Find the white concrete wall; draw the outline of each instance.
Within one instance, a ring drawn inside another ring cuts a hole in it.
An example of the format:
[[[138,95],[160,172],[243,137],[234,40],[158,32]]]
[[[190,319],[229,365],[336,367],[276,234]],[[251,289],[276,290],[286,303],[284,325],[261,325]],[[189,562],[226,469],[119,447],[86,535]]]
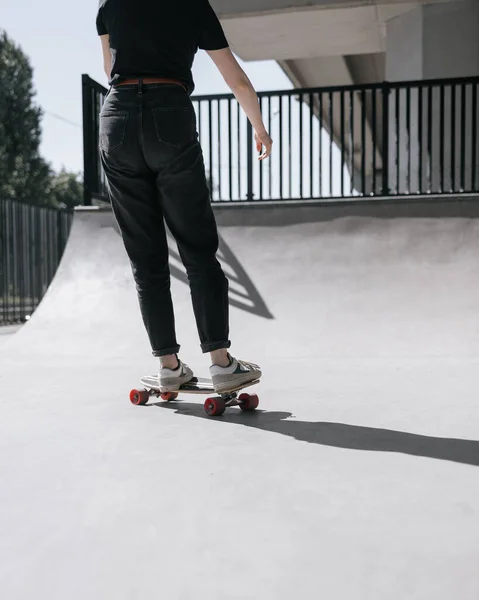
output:
[[[479,75],[479,2],[475,0],[463,0],[421,7],[388,21],[386,29],[386,79],[392,81],[435,79],[475,76]],[[424,147],[427,143],[426,130],[424,126],[423,140],[419,140],[419,122],[428,123],[427,95],[423,96],[423,111],[419,115],[419,99],[416,91],[410,95],[410,128],[406,123],[406,99],[404,94],[400,97],[399,160],[399,188],[406,191],[408,187],[408,168],[410,172],[411,187],[417,190],[419,183],[419,169],[420,141],[423,147],[423,177],[431,170],[434,190],[440,190],[440,123],[441,111],[445,116],[443,164],[446,172],[445,183],[446,190],[460,179],[460,148],[463,135],[465,139],[466,183],[471,179],[472,169],[479,170],[479,163],[472,165],[472,145],[479,132],[472,129],[472,88],[466,88],[466,109],[462,116],[460,91],[456,97],[455,124],[451,127],[452,102],[450,89],[445,91],[443,111],[440,106],[439,87],[432,94],[433,105],[432,114],[433,140],[430,157]],[[390,138],[390,173],[395,172],[397,164],[396,135]],[[395,97],[391,97],[391,131],[395,131],[396,116]],[[464,132],[460,131],[461,117],[465,120],[466,126]],[[408,164],[409,152],[413,156],[410,170]],[[453,153],[456,162],[453,166]]]
[[[417,50],[423,46],[423,32],[422,9],[411,10],[411,11],[387,22],[386,37],[386,79],[391,81],[414,80],[422,78],[422,68],[423,62],[422,51]]]
[[[393,81],[434,78],[463,77],[479,75],[479,2],[475,0],[456,0],[446,3],[419,7],[407,13],[390,20],[386,24],[386,79]]]
[[[450,2],[445,4],[425,6],[422,10],[423,16],[423,77],[428,78],[451,77],[463,77],[479,75],[479,0],[464,0],[460,2]]]

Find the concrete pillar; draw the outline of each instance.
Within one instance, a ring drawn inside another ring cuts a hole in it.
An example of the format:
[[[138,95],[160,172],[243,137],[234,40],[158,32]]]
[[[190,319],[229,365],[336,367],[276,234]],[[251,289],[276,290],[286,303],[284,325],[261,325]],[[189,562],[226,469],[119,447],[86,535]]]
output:
[[[465,173],[464,189],[470,188],[473,180],[473,169],[479,170],[479,111],[477,107],[479,96],[474,94],[472,85],[462,86],[434,87],[429,94],[425,89],[421,99],[419,89],[393,91],[390,100],[390,172],[393,191],[405,192],[428,188],[428,180],[432,182],[432,192],[460,189],[462,177]],[[455,0],[451,2],[421,6],[386,23],[386,79],[392,82],[479,76],[479,0]],[[476,164],[472,165],[473,144],[476,144]],[[477,116],[475,130],[473,126],[474,103]],[[399,129],[396,124],[398,113],[400,120]],[[479,177],[476,177],[476,188],[479,184]],[[465,172],[461,167],[465,160]]]

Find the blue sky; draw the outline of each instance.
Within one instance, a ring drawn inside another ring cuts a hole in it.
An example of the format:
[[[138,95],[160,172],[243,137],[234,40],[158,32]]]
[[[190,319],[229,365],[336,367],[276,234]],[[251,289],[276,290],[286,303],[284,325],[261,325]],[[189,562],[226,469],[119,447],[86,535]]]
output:
[[[63,166],[78,173],[83,168],[81,122],[82,118],[81,97],[81,75],[85,72],[105,86],[107,82],[102,67],[101,49],[95,26],[95,22],[98,0],[89,0],[81,2],[66,2],[62,0],[1,0],[0,27],[18,44],[29,57],[34,70],[34,82],[37,93],[36,101],[44,109],[42,154],[57,170]],[[292,88],[290,81],[275,62],[264,62],[242,63],[258,91]],[[223,93],[229,91],[221,76],[207,55],[199,51],[194,68],[196,94]]]

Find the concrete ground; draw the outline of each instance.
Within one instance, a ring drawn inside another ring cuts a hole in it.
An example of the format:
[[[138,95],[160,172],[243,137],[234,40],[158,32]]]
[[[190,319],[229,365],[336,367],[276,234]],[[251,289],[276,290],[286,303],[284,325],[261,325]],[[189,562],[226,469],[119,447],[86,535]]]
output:
[[[222,418],[207,418],[200,397],[186,396],[182,403],[131,406],[128,391],[157,369],[142,324],[128,262],[109,213],[77,213],[67,251],[54,283],[31,321],[0,347],[0,588],[3,599],[91,600],[157,598],[172,600],[274,600],[322,598],[329,600],[476,600],[479,596],[479,455],[477,386],[479,358],[479,219],[466,215],[439,217],[426,209],[411,216],[405,211],[356,211],[363,216],[330,213],[320,208],[222,210],[218,217],[222,239],[220,257],[231,282],[231,333],[234,355],[263,365],[264,377],[257,389],[262,406],[252,415],[230,408]],[[172,245],[173,288],[182,356],[201,376],[207,374],[208,360],[200,355],[185,277]]]

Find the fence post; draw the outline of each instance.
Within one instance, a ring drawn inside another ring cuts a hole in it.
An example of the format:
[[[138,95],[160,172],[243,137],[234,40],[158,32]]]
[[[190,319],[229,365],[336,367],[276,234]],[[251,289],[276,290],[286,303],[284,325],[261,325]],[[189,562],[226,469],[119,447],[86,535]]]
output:
[[[57,235],[56,244],[56,248],[58,260],[59,263],[63,250],[64,246],[63,239],[63,210],[58,210],[56,214],[56,237]]]
[[[247,200],[252,202],[254,198],[253,189],[253,129],[251,124],[248,120],[247,125],[247,175],[248,179],[247,188]]]
[[[389,179],[389,148],[390,138],[389,131],[390,133],[389,113],[390,93],[391,89],[388,82],[384,82],[382,86],[382,101],[383,105],[382,109],[383,119],[382,127],[383,139],[383,149],[382,154],[383,158],[382,163],[382,196],[388,196],[390,192]]]
[[[92,114],[90,85],[89,87],[88,83],[90,79],[88,75],[82,75],[82,93],[83,115],[83,147],[84,169],[84,205],[89,207],[92,203],[92,160],[91,156],[92,140],[91,130],[92,124]]]
[[[0,301],[1,307],[0,318],[0,322],[7,323],[7,282],[5,270],[6,264],[6,213],[6,205],[4,200],[0,197]]]

